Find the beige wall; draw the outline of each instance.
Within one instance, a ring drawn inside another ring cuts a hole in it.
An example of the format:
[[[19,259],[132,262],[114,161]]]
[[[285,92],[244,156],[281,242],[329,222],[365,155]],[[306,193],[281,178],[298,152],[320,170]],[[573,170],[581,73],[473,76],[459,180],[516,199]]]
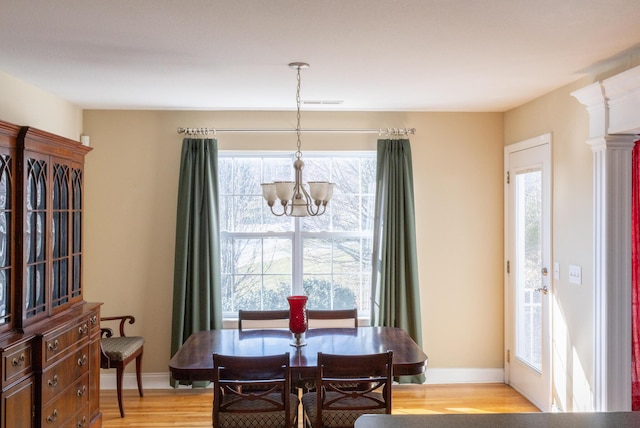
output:
[[[553,379],[554,398],[558,407],[568,411],[592,410],[594,325],[593,300],[593,157],[590,146],[586,142],[588,137],[589,121],[587,111],[570,93],[575,90],[639,64],[640,57],[624,57],[603,71],[556,90],[504,114],[504,140],[507,145],[546,133],[552,133],[553,191],[553,216],[552,257],[560,266],[560,279],[553,281],[552,323],[553,327],[552,363],[554,368]],[[582,266],[582,285],[570,284],[568,280],[569,264]]]
[[[22,126],[30,126],[78,141],[82,130],[82,110],[69,102],[33,86],[16,79],[0,70],[0,120]]]
[[[415,127],[418,133],[412,139],[417,214],[418,252],[425,350],[430,358],[429,367],[450,368],[501,368],[503,343],[502,260],[503,256],[502,199],[502,113],[333,113],[303,112],[303,127],[344,128]],[[167,372],[170,349],[171,309],[177,178],[182,137],[176,134],[176,127],[295,128],[295,112],[84,111],[84,130],[91,138],[92,151],[86,159],[85,296],[88,300],[104,302],[103,314],[134,314],[138,320],[132,332],[146,336],[144,371],[149,373]],[[223,134],[218,136],[220,150],[295,150],[294,135]],[[319,135],[303,134],[302,150],[375,150],[376,135]]]

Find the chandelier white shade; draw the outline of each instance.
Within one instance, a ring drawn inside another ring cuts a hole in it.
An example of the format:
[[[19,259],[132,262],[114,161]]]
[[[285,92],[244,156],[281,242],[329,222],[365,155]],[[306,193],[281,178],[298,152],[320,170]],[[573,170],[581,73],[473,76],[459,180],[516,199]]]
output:
[[[304,165],[302,159],[300,133],[301,135],[300,120],[300,70],[309,67],[307,63],[295,62],[288,65],[297,70],[297,88],[296,93],[297,115],[297,125],[296,129],[297,141],[297,150],[295,154],[296,158],[293,164],[295,172],[295,181],[281,181],[261,184],[263,195],[272,213],[277,216],[291,216],[295,217],[316,216],[324,213],[333,193],[334,183],[317,181],[304,183],[302,177],[302,172]]]

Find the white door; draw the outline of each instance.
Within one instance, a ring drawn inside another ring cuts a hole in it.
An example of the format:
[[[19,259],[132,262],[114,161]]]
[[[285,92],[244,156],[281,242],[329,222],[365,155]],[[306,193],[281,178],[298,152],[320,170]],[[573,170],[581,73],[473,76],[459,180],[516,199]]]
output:
[[[505,284],[505,336],[506,352],[505,381],[543,411],[549,411],[551,407],[551,357],[550,302],[552,293],[551,242],[551,182],[550,133],[542,136],[505,147],[505,246],[506,265]]]

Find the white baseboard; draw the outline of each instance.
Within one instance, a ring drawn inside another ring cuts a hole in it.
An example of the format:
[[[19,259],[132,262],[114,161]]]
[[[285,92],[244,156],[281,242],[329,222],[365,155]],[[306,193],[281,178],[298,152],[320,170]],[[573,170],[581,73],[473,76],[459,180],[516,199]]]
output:
[[[142,384],[144,390],[168,389],[172,389],[170,382],[170,376],[168,372],[166,373],[142,373]],[[103,371],[100,376],[100,390],[115,390],[117,384],[115,371]],[[137,382],[135,373],[125,373],[123,379],[123,389],[132,389],[137,390]]]
[[[488,369],[460,368],[447,369],[427,368],[425,384],[443,384],[466,383],[504,383],[504,371],[502,368]],[[169,373],[143,373],[142,378],[143,388],[151,390],[160,389],[171,389]],[[100,385],[102,390],[116,390],[116,379],[115,372],[111,371],[104,371],[100,377]],[[123,389],[137,389],[136,377],[135,373],[125,373],[123,381]]]
[[[426,384],[444,384],[467,383],[504,383],[504,368],[483,369],[477,368],[455,368],[449,369],[427,368],[426,373]]]

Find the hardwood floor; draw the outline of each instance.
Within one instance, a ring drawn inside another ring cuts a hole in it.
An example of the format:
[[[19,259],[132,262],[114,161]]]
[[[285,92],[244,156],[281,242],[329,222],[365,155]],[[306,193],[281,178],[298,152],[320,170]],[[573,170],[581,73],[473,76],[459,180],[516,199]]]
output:
[[[208,389],[195,390],[187,389],[178,390],[147,390],[143,398],[138,397],[136,390],[125,390],[124,395],[125,418],[120,417],[117,403],[116,392],[111,390],[101,392],[100,403],[103,414],[103,428],[140,427],[211,427],[212,391]],[[453,385],[393,385],[393,414],[448,413],[504,413],[537,412],[537,408],[509,386],[502,384],[457,384]]]

